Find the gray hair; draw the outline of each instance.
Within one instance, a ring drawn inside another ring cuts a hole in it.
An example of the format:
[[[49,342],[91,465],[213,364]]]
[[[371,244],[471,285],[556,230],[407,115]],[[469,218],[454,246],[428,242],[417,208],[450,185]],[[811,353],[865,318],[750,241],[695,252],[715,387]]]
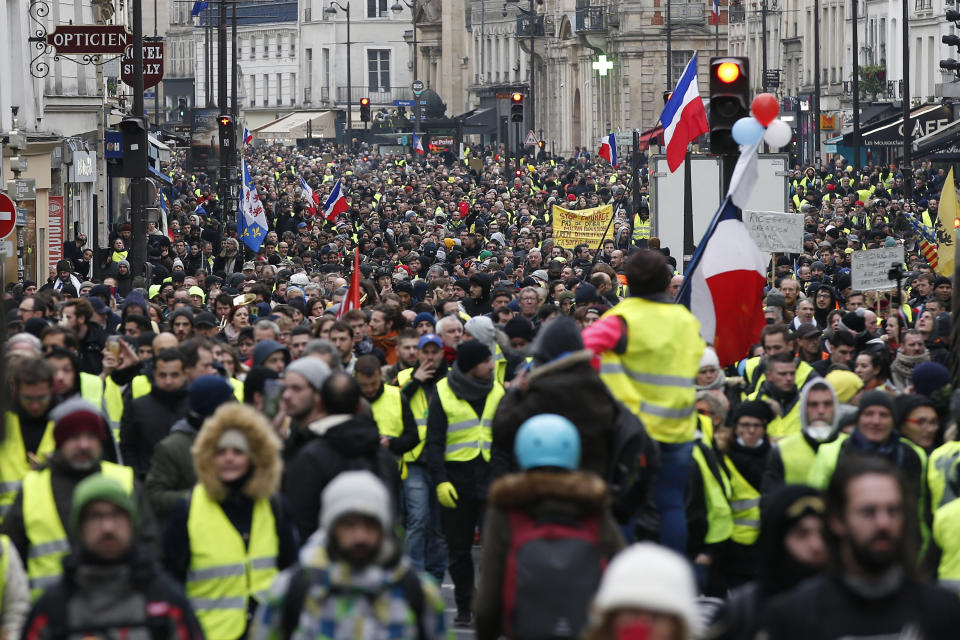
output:
[[[278,340],[281,333],[281,329],[277,323],[265,318],[259,320],[254,324],[254,328],[264,330],[264,329],[272,331],[274,334],[274,340]]]
[[[315,338],[307,342],[302,353],[301,357],[305,357],[314,355],[323,356],[329,356],[329,365],[332,372],[342,370],[342,364],[339,351],[335,345],[328,340],[320,338]]]
[[[14,345],[21,344],[26,344],[35,351],[35,357],[40,357],[43,352],[43,346],[41,340],[31,333],[21,332],[10,337],[7,342],[7,351],[14,351]]]

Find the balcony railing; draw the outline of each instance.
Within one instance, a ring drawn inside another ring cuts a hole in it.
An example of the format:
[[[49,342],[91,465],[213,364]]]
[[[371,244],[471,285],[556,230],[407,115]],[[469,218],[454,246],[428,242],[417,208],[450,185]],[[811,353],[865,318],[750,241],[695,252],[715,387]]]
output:
[[[741,4],[736,5],[730,5],[728,11],[728,21],[730,24],[739,23],[743,23],[745,20],[745,7]]]
[[[408,87],[395,87],[388,89],[376,89],[372,90],[367,87],[361,86],[355,86],[351,88],[350,94],[353,103],[359,103],[360,99],[365,97],[370,99],[371,104],[376,105],[392,105],[394,100],[408,100],[413,99],[412,90]],[[348,100],[348,94],[347,87],[337,87],[336,95],[338,104],[345,104]]]
[[[606,6],[595,6],[581,7],[576,10],[576,32],[583,32],[604,31],[606,28]]]

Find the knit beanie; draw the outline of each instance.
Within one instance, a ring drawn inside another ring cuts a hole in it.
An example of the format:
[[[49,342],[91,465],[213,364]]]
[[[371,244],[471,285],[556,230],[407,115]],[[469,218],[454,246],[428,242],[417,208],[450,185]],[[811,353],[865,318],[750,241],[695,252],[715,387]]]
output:
[[[78,484],[73,493],[70,516],[70,526],[75,535],[79,534],[82,523],[83,510],[92,502],[99,501],[106,501],[127,512],[135,530],[138,526],[139,522],[138,510],[135,502],[123,486],[115,479],[97,473],[87,477]]]
[[[418,326],[422,322],[428,322],[435,327],[436,323],[436,319],[433,314],[425,311],[417,314],[415,317],[413,325],[414,327]]]
[[[747,416],[756,418],[762,421],[765,426],[773,419],[773,412],[767,402],[760,400],[742,402],[736,409],[733,416],[734,425],[742,417]]]
[[[858,375],[850,371],[844,370],[833,370],[824,377],[833,387],[837,394],[838,399],[840,403],[848,403],[863,387],[863,381]]]
[[[57,449],[67,440],[82,433],[92,434],[102,441],[106,438],[106,423],[102,414],[89,402],[81,398],[73,398],[59,405],[50,416],[54,423],[53,435]]]
[[[887,393],[876,389],[868,392],[862,396],[859,406],[858,417],[868,408],[872,406],[881,406],[887,409],[893,417],[894,413],[894,407],[892,397]]]
[[[582,350],[584,346],[581,332],[575,321],[568,316],[561,316],[542,326],[533,345],[534,366],[539,366],[551,361],[566,353]]]
[[[201,417],[207,417],[213,414],[220,405],[234,400],[234,393],[231,384],[223,377],[219,375],[207,375],[197,378],[188,388],[189,411]]]
[[[533,326],[529,321],[521,317],[514,317],[505,324],[504,329],[505,334],[510,338],[522,338],[528,341],[533,340]]]
[[[713,347],[706,346],[700,360],[699,369],[710,367],[716,368],[720,367],[719,359],[717,354]]]
[[[456,355],[456,362],[461,372],[466,374],[472,370],[478,365],[491,357],[491,351],[486,345],[476,340],[462,342],[458,347]]]
[[[369,471],[362,471],[345,471],[338,474],[323,490],[321,498],[320,529],[329,533],[338,520],[346,515],[353,514],[365,515],[378,520],[384,532],[391,528],[390,501],[388,493],[382,481]]]
[[[324,383],[330,375],[331,371],[328,365],[321,359],[317,357],[307,356],[298,359],[286,367],[285,372],[289,373],[292,372],[300,375],[316,390],[320,390]]]
[[[924,362],[919,364],[913,369],[912,376],[912,380],[916,393],[926,396],[930,395],[944,386],[950,384],[951,378],[950,371],[942,364],[935,362]]]
[[[864,316],[861,315],[855,312],[848,312],[842,316],[841,323],[840,323],[842,327],[846,328],[855,333],[860,333],[866,330],[866,324]]]
[[[492,321],[488,316],[477,316],[470,319],[465,325],[464,329],[475,339],[489,348],[492,352],[495,348],[496,343],[495,341],[496,331]]]

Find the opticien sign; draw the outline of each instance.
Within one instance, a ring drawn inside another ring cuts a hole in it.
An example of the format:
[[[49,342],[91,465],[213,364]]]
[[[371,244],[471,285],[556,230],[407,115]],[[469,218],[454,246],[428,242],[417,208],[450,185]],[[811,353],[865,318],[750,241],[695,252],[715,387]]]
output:
[[[47,35],[46,42],[55,48],[58,55],[99,55],[122,54],[132,39],[131,35],[123,25],[58,25],[55,30]]]

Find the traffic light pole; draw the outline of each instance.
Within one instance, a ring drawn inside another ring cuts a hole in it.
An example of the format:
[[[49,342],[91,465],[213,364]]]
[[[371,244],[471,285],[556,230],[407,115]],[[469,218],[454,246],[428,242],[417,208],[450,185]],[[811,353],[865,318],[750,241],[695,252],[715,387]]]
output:
[[[226,0],[220,0],[218,27],[218,110],[221,115],[229,113],[227,90],[228,85],[227,54],[227,12]],[[220,204],[220,220],[224,220],[225,207],[228,199],[228,181],[230,161],[230,156],[233,152],[233,147],[231,143],[224,153],[226,146],[221,139],[220,168],[220,174],[218,184],[218,196]]]
[[[130,211],[131,231],[130,264],[131,273],[135,275],[143,275],[146,259],[147,235],[145,189],[145,179],[147,168],[145,164],[141,167],[135,167],[131,181],[131,207]],[[133,108],[134,116],[142,121],[144,130],[148,131],[144,110],[143,47],[142,4],[141,0],[132,0],[132,13],[133,31],[132,36],[134,81],[133,88]],[[146,148],[137,157],[147,158]],[[144,136],[145,144],[150,139]]]

